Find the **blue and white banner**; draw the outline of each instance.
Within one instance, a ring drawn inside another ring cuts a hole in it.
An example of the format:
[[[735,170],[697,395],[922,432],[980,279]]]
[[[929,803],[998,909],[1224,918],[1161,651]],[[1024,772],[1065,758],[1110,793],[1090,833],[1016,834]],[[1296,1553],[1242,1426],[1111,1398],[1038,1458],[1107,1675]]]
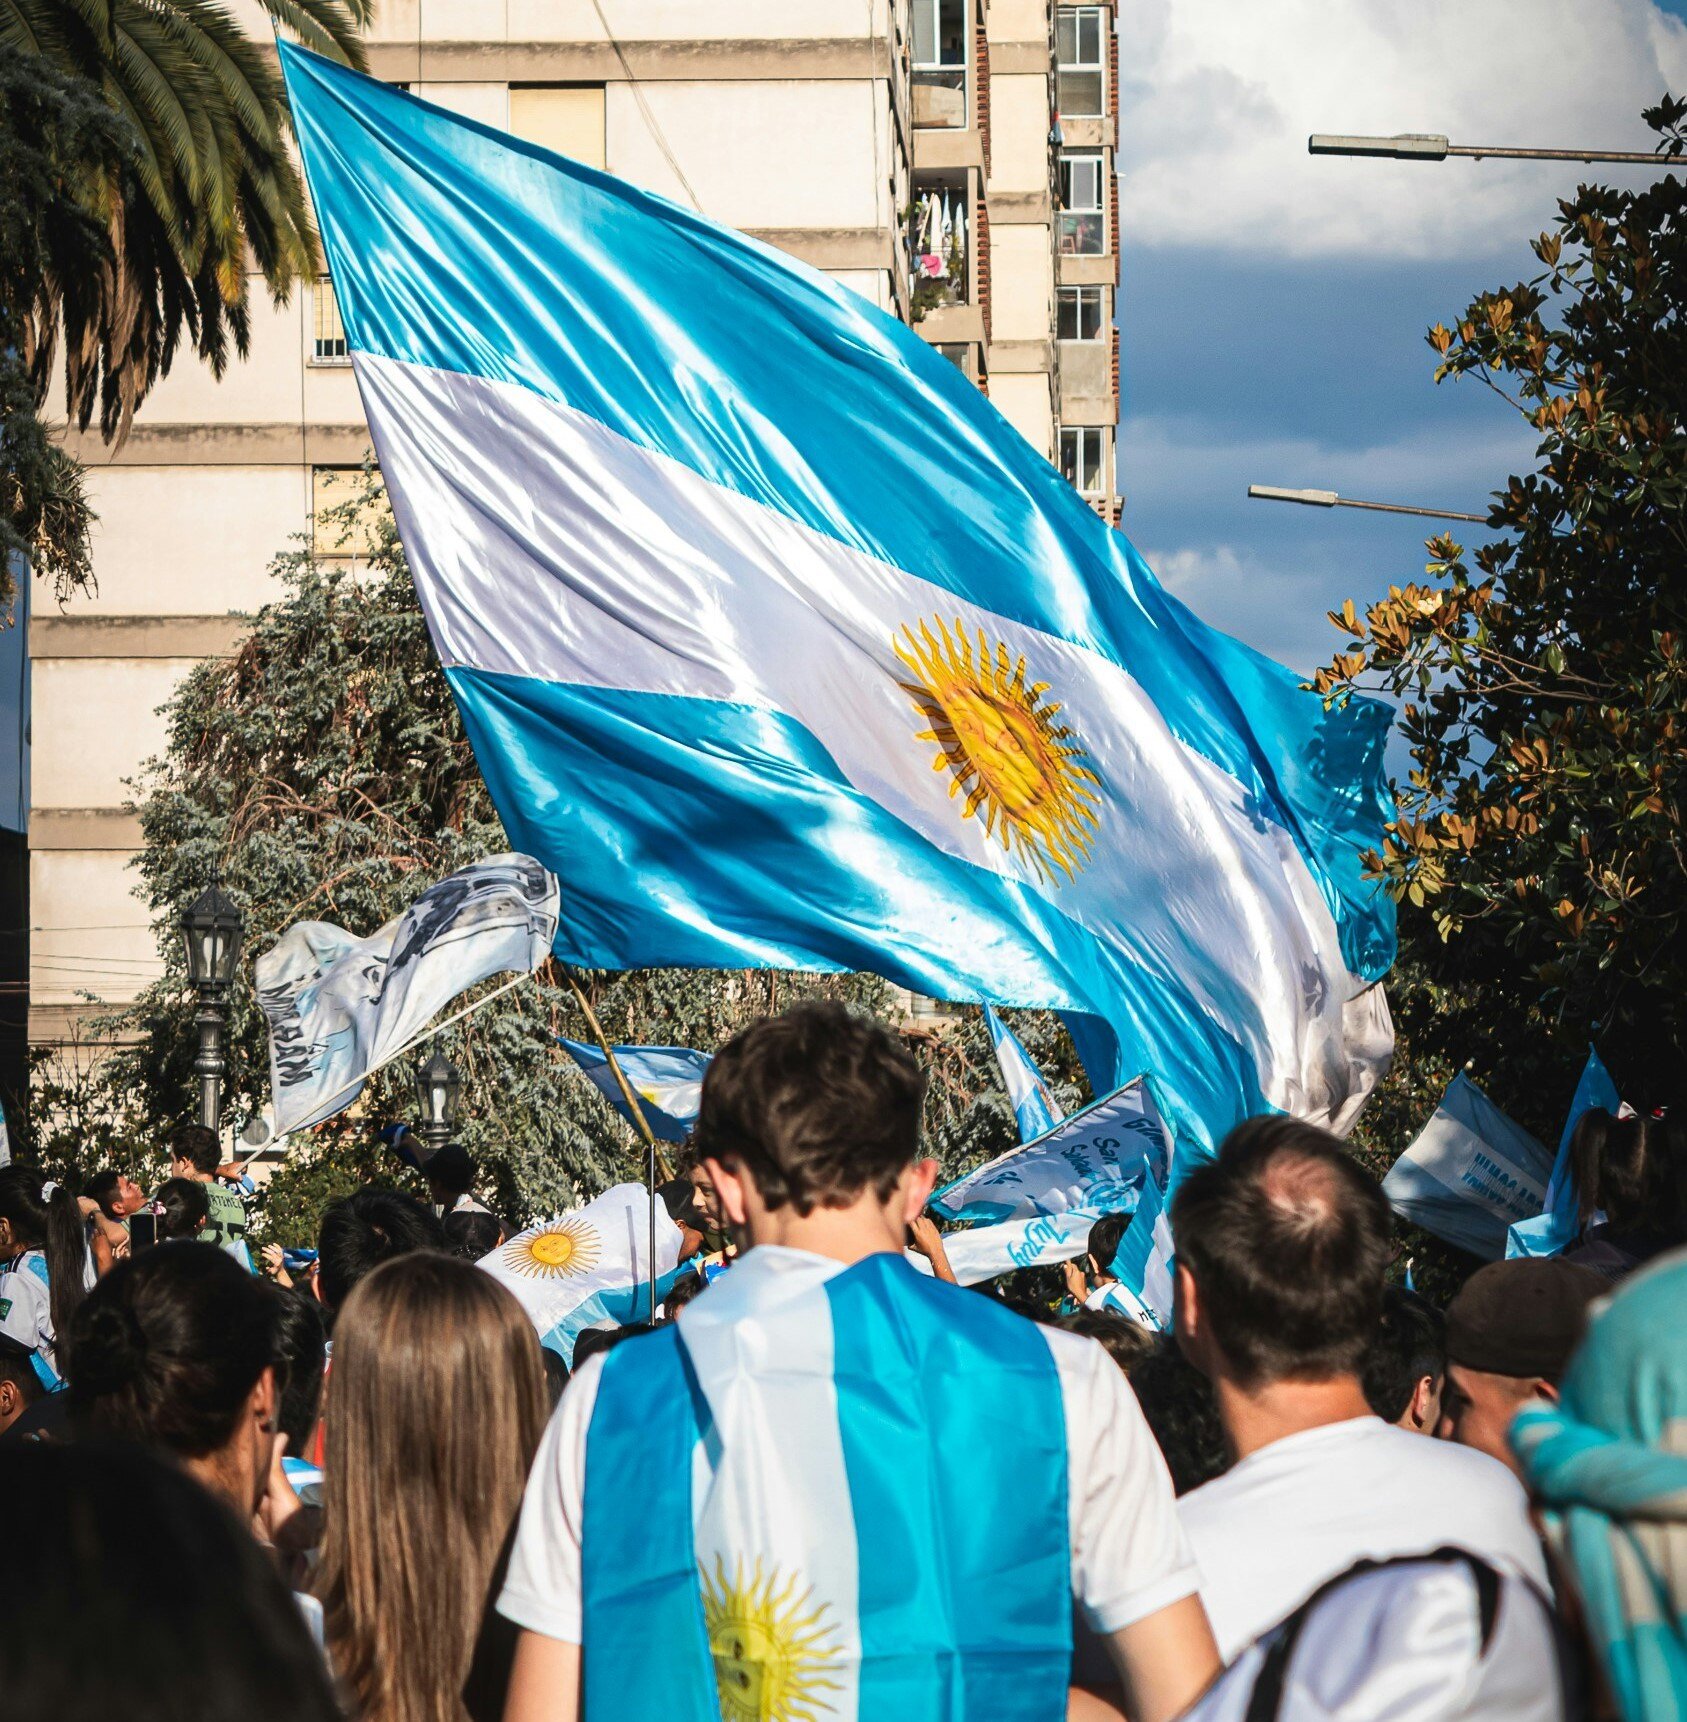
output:
[[[476,1263],[510,1290],[528,1312],[544,1345],[558,1352],[571,1368],[574,1343],[586,1328],[620,1326],[648,1319],[652,1196],[643,1184],[616,1185],[584,1207],[529,1227]],[[677,1276],[682,1233],[658,1198],[655,1203],[657,1304]]]
[[[1368,700],[1330,711],[1287,670],[1201,623],[961,374],[917,334],[800,262],[657,197],[283,43],[281,57],[305,168],[369,424],[430,630],[494,801],[512,838],[570,881],[558,954],[587,967],[869,969],[923,994],[1060,1010],[1098,1093],[1151,1068],[1175,1128],[1199,1144],[1265,1107],[1345,1128],[1386,1062],[1392,1039],[1377,982],[1394,956],[1393,906],[1361,870],[1390,813],[1382,770],[1388,711]]]
[[[1150,1180],[1144,1189],[1112,1265],[1120,1311],[1158,1331],[1169,1331],[1172,1325],[1174,1301],[1173,1269],[1175,1256],[1162,1181]]]
[[[404,1047],[444,1006],[468,988],[502,971],[534,971],[548,956],[558,928],[558,880],[528,854],[503,854],[472,864],[431,885],[401,914],[364,939],[328,922],[297,922],[254,964],[254,987],[269,1028],[273,1104],[272,1137],[313,1126],[352,1105],[371,1070]]]
[[[1596,1050],[1591,1045],[1562,1131],[1541,1214],[1515,1223],[1507,1231],[1506,1257],[1545,1257],[1559,1254],[1574,1241],[1580,1229],[1579,1198],[1570,1152],[1574,1130],[1585,1112],[1602,1109],[1616,1116],[1622,1112],[1622,1103],[1614,1083]]]
[[[1003,1021],[993,1005],[985,1003],[983,1013],[1010,1100],[1014,1108],[1022,1142],[1029,1142],[1049,1131],[1065,1117],[1065,1112],[1054,1099],[1047,1083],[1018,1038]]]
[[[630,1045],[614,1047],[615,1060],[639,1100],[646,1120],[657,1139],[682,1142],[697,1119],[703,1077],[711,1060],[710,1055],[686,1048]],[[631,1126],[638,1128],[602,1048],[557,1036],[560,1043],[600,1093]]]
[[[1091,1228],[1101,1216],[1100,1211],[1074,1210],[945,1233],[943,1240],[945,1254],[959,1284],[970,1286],[1024,1268],[1056,1264],[1077,1258],[1085,1252]],[[924,1257],[910,1249],[906,1257],[917,1270],[929,1274],[933,1271]]]
[[[1507,1116],[1461,1071],[1449,1086],[1441,1103],[1414,1142],[1400,1155],[1383,1180],[1382,1191],[1398,1214],[1456,1247],[1488,1260],[1504,1256],[1509,1226],[1540,1213],[1553,1162],[1544,1145]]]
[[[929,1207],[947,1220],[997,1223],[1082,1210],[1093,1215],[1132,1208],[1146,1178],[1165,1179],[1168,1148],[1165,1130],[1145,1082],[1135,1081],[1063,1120],[1047,1134],[1002,1155],[935,1192]]]

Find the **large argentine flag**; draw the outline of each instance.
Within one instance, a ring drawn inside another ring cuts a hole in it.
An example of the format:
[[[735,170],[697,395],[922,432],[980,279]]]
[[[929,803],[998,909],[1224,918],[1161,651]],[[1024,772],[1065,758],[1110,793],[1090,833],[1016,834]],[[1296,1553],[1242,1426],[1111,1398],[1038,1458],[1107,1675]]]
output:
[[[282,56],[299,141],[369,423],[435,644],[509,837],[568,881],[558,952],[578,964],[869,968],[922,993],[1062,1010],[1098,1092],[1152,1069],[1176,1126],[1208,1141],[1241,1115],[1270,1106],[1345,1125],[1392,1041],[1375,982],[1393,957],[1392,909],[1360,876],[1385,819],[1381,765],[1387,715],[1374,703],[1327,713],[1290,673],[1199,623],[961,375],[917,335],[804,265],[628,185],[284,45]]]

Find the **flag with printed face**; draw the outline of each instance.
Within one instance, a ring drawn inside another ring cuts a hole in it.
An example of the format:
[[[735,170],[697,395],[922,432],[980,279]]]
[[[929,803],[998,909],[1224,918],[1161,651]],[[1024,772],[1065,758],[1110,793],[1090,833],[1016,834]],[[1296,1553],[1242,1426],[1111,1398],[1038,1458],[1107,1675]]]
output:
[[[983,1013],[1010,1100],[1014,1108],[1022,1142],[1028,1142],[1051,1130],[1066,1114],[1055,1101],[1044,1078],[1013,1031],[1004,1023],[993,1005],[986,1003]]]
[[[1553,1162],[1545,1147],[1494,1104],[1462,1071],[1449,1086],[1439,1106],[1414,1142],[1400,1155],[1383,1180],[1382,1191],[1398,1214],[1457,1247],[1490,1260],[1504,1256],[1509,1226],[1540,1213]]]
[[[1601,1109],[1618,1116],[1623,1106],[1614,1083],[1596,1050],[1591,1045],[1561,1134],[1541,1213],[1510,1225],[1506,1243],[1506,1257],[1537,1257],[1558,1255],[1574,1241],[1580,1228],[1579,1195],[1569,1152],[1576,1127],[1585,1113]]]
[[[368,423],[432,637],[492,797],[511,837],[570,881],[558,954],[585,967],[868,969],[925,995],[1061,1011],[1098,1093],[1151,1068],[1179,1139],[1210,1144],[1240,1118],[1270,1107],[1345,1128],[1386,1062],[1392,1037],[1378,987],[1394,953],[1393,907],[1360,864],[1390,815],[1382,764],[1389,712],[1373,701],[1330,710],[1289,671],[1200,622],[941,353],[862,297],[776,250],[620,181],[283,43],[280,52],[302,157]]]
[[[697,1119],[703,1077],[711,1060],[710,1055],[686,1048],[632,1045],[614,1047],[615,1060],[639,1101],[652,1133],[661,1140],[682,1142]],[[558,1036],[559,1042],[605,1099],[635,1130],[637,1126],[606,1056],[599,1047]]]
[[[446,1003],[479,982],[504,971],[533,971],[549,956],[558,923],[559,887],[556,878],[528,854],[503,854],[474,863],[427,887],[404,912],[364,939],[322,921],[296,923],[254,964],[254,986],[269,1026],[275,1136],[306,1128],[342,1111],[358,1097],[370,1070],[408,1043]]]
[[[1145,1180],[1155,1171],[1164,1180],[1167,1151],[1166,1131],[1145,1083],[1137,1080],[1059,1122],[1046,1134],[1000,1156],[935,1192],[930,1207],[947,1220],[998,1223],[1082,1210],[1095,1215],[1132,1208]]]
[[[649,1319],[651,1195],[642,1184],[619,1184],[583,1207],[527,1228],[476,1263],[513,1293],[533,1321],[543,1345],[557,1351],[571,1367],[577,1336],[588,1328],[619,1326]],[[657,1304],[678,1275],[682,1234],[659,1198],[655,1201]]]

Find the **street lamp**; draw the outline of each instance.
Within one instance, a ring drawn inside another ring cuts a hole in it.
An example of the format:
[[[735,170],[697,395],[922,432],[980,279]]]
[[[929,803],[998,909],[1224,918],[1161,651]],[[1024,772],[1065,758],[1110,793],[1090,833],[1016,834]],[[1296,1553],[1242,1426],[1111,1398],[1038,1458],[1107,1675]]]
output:
[[[1439,519],[1464,521],[1487,524],[1488,515],[1356,499],[1341,496],[1333,490],[1287,488],[1262,485],[1249,485],[1248,496],[1253,499],[1281,501],[1321,507],[1343,507]]]
[[[463,1078],[456,1066],[437,1051],[417,1068],[415,1081],[420,1119],[416,1130],[432,1154],[450,1140],[455,1125]]]
[[[198,995],[199,1007],[195,1020],[199,1044],[194,1067],[200,1083],[199,1124],[216,1131],[220,1126],[223,1079],[227,1068],[224,1053],[227,996],[237,965],[245,927],[238,905],[214,883],[181,916],[188,976]]]
[[[1667,165],[1667,159],[1654,152],[1526,148],[1499,146],[1452,145],[1444,134],[1407,134],[1372,136],[1336,134],[1312,134],[1308,141],[1309,154],[1413,160],[1441,161],[1450,156],[1480,159],[1487,157],[1522,160],[1565,161]]]

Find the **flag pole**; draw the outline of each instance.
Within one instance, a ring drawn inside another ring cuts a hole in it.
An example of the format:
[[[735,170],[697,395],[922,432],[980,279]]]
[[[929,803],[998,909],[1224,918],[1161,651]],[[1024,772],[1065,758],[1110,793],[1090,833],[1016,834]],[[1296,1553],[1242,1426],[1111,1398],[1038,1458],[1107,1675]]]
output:
[[[656,1210],[658,1173],[665,1182],[670,1174],[638,1097],[624,1074],[587,994],[571,965],[559,961],[557,965],[565,976],[614,1077],[639,1134],[643,1137],[647,1150],[647,1181],[650,1206],[648,1270],[649,1276],[649,1321],[654,1327],[656,1304]]]

